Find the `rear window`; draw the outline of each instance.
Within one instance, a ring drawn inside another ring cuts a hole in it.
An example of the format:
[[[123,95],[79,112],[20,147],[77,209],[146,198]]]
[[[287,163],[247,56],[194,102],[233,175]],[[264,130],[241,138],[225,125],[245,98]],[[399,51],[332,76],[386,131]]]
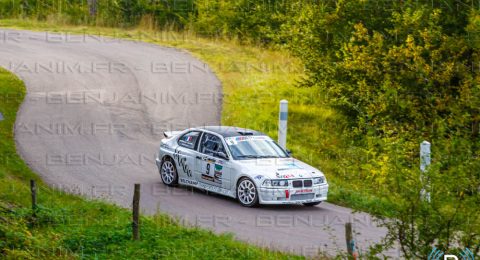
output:
[[[197,131],[193,131],[185,134],[178,139],[178,144],[183,147],[191,149],[195,149],[197,141],[198,141],[200,134],[201,133]]]

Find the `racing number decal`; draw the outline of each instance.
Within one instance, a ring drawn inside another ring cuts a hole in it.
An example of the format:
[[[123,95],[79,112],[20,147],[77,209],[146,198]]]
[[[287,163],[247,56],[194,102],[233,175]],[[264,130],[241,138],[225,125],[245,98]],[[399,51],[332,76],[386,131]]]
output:
[[[210,176],[210,163],[207,163],[206,168],[206,175]]]
[[[205,170],[201,177],[202,179],[218,184],[222,185],[222,172],[223,166],[219,165],[216,160],[210,159],[206,157],[205,157],[201,159],[206,162]]]
[[[203,158],[206,164],[206,169],[204,173],[203,172],[201,178],[208,181],[214,182],[214,180],[213,176],[210,175],[211,164],[211,160],[207,159],[208,158]]]

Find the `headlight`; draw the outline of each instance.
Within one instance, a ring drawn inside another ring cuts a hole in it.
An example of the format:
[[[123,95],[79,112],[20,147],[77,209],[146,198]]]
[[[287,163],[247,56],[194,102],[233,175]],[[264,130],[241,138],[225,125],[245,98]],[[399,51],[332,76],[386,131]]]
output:
[[[286,180],[265,180],[262,185],[262,186],[267,187],[288,187],[288,181]]]
[[[316,177],[318,178],[314,178],[313,181],[313,185],[317,185],[325,183],[325,177]]]

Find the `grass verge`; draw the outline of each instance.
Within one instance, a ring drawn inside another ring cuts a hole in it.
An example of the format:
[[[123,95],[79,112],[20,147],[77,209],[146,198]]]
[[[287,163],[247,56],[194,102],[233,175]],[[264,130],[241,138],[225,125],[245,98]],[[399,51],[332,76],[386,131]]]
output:
[[[182,226],[167,216],[159,214],[154,216],[141,218],[141,241],[131,241],[131,213],[127,210],[103,202],[88,200],[51,189],[44,185],[16,153],[13,129],[17,111],[25,94],[24,83],[6,70],[0,69],[0,111],[5,118],[0,123],[0,151],[1,155],[0,174],[0,259],[70,259],[75,258],[98,259],[191,259],[293,259],[297,257],[262,249],[236,241],[230,235],[216,235],[208,231]],[[36,179],[39,184],[39,206],[35,217],[30,207],[30,193],[28,179]]]

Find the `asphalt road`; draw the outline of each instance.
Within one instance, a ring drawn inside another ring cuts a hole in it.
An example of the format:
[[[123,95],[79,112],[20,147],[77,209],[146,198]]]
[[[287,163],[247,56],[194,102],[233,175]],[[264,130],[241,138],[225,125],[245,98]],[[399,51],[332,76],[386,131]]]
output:
[[[25,82],[28,94],[19,112],[15,131],[18,151],[31,168],[37,172],[51,186],[90,197],[101,198],[130,208],[134,183],[142,183],[141,207],[145,214],[153,214],[158,211],[167,212],[186,224],[199,226],[219,232],[233,232],[236,238],[262,246],[305,255],[315,255],[320,251],[332,254],[345,251],[344,223],[349,220],[354,222],[358,247],[362,250],[385,235],[385,230],[376,226],[367,214],[359,213],[353,214],[350,209],[326,203],[310,208],[299,206],[271,206],[251,209],[242,207],[234,200],[200,191],[183,188],[169,189],[162,184],[154,160],[163,131],[181,129],[191,126],[220,124],[222,104],[221,100],[222,90],[221,83],[205,64],[183,51],[135,41],[123,41],[92,36],[9,30],[0,30],[0,65],[15,73]]]

